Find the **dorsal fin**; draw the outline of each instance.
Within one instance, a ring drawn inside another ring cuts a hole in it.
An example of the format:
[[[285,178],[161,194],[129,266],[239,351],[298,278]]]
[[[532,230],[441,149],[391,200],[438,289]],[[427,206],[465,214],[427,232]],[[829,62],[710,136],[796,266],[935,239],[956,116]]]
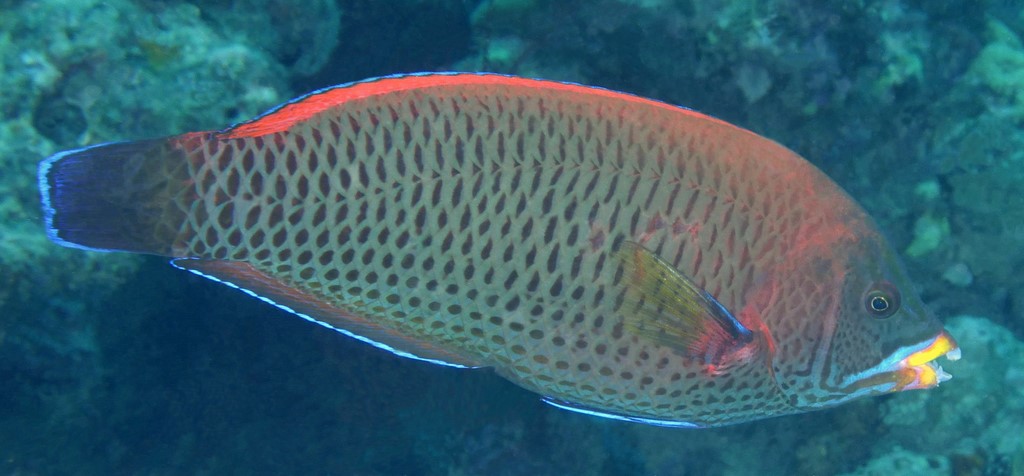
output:
[[[518,77],[491,73],[429,72],[379,77],[338,85],[314,91],[282,104],[251,120],[237,124],[220,132],[218,138],[224,139],[260,136],[283,131],[326,110],[336,107],[348,101],[412,90],[443,86],[451,87],[490,86],[498,88],[525,87],[582,94],[591,97],[609,97],[629,102],[664,108],[727,126],[734,127],[715,118],[687,109],[650,99],[597,87],[585,86],[573,83]]]
[[[427,343],[400,335],[366,318],[333,306],[314,292],[297,288],[246,262],[197,259],[175,259],[170,262],[174,266],[238,289],[287,311],[400,356],[447,366],[462,367],[480,367],[481,365],[469,359],[438,348]]]

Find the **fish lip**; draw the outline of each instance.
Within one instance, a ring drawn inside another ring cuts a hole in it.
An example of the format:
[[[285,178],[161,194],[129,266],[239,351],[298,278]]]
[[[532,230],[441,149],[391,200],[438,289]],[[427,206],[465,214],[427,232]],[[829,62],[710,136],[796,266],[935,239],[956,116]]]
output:
[[[961,351],[956,342],[948,332],[942,331],[922,349],[912,353],[898,363],[897,368],[892,371],[898,377],[893,391],[933,388],[953,377],[946,373],[936,361],[939,357],[945,356],[950,361],[960,360]]]
[[[873,394],[932,388],[952,378],[935,360],[944,356],[951,361],[959,360],[961,356],[960,348],[950,334],[943,330],[933,338],[916,345],[900,349],[877,366],[847,378],[848,389],[860,392],[867,391]]]

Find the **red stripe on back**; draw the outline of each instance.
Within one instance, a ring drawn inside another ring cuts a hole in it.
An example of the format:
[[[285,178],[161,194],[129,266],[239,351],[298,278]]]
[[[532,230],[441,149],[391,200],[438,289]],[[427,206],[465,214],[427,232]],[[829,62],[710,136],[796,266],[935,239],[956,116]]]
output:
[[[281,106],[269,113],[226,130],[219,137],[223,139],[232,138],[255,137],[282,131],[319,113],[349,101],[404,91],[441,86],[486,85],[533,88],[609,98],[664,108],[695,117],[726,123],[700,113],[661,102],[611,90],[574,84],[485,73],[463,73],[459,74],[432,74],[386,77],[343,86],[338,86],[313,93]]]

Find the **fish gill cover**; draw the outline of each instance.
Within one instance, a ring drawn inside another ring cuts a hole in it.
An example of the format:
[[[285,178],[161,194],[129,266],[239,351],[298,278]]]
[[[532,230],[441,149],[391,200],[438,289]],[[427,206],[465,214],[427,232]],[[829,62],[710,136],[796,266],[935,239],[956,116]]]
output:
[[[173,2],[0,1],[0,78],[5,90],[0,106],[0,365],[5,384],[0,396],[0,468],[13,473],[193,472],[420,474],[826,474],[855,473],[1013,474],[1022,470],[1021,422],[1022,338],[1020,255],[1024,146],[1020,132],[1024,20],[1017,2],[845,2],[493,1],[305,2],[265,1]],[[558,411],[486,372],[456,372],[393,358],[220,289],[164,268],[162,262],[64,250],[47,243],[37,202],[35,164],[53,152],[99,142],[213,128],[245,118],[306,90],[370,76],[421,70],[486,70],[599,85],[688,106],[769,136],[811,160],[865,206],[901,253],[926,303],[957,338],[965,358],[949,368],[957,380],[938,389],[857,402],[834,410],[713,430],[667,430],[612,422]]]

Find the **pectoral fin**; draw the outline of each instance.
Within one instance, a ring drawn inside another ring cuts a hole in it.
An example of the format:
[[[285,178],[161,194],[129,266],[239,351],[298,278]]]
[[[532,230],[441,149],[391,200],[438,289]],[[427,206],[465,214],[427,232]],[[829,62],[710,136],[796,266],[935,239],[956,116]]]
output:
[[[624,271],[621,281],[626,290],[620,311],[624,317],[626,330],[640,337],[670,347],[687,356],[703,360],[708,364],[718,364],[724,356],[753,341],[753,333],[742,324],[712,296],[691,279],[639,244],[626,241],[618,252]]]

